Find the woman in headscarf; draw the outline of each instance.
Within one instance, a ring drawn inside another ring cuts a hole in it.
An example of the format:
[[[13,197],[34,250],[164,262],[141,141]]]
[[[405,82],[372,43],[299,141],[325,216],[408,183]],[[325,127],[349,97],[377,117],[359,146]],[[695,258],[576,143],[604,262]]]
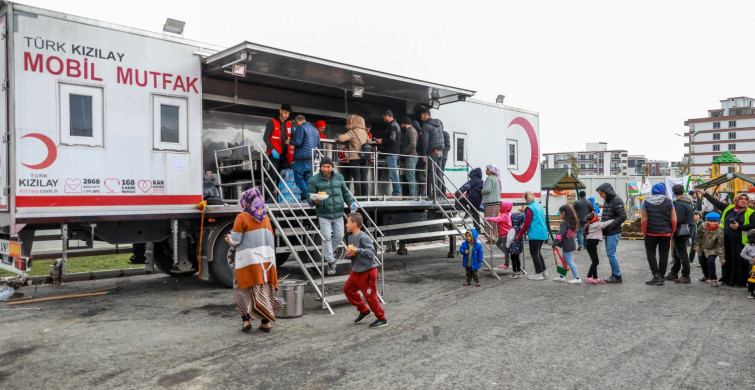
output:
[[[501,201],[500,194],[502,186],[500,175],[500,169],[494,164],[489,164],[486,168],[486,178],[482,191],[481,189],[482,198],[482,202],[484,206],[484,218],[497,217],[500,210]],[[492,224],[492,226],[485,229],[487,235],[491,241],[498,236],[497,233],[497,224]]]
[[[724,230],[725,256],[725,265],[722,261],[722,275],[717,282],[733,287],[742,287],[746,286],[749,273],[749,262],[743,259],[740,254],[747,242],[747,232],[755,227],[755,217],[753,217],[753,209],[748,207],[750,197],[745,193],[739,194],[733,204],[722,202],[702,190],[697,191],[717,209],[722,210],[721,225]]]
[[[240,202],[243,211],[237,215],[231,233],[224,238],[231,246],[229,253],[229,261],[234,270],[233,284],[235,300],[243,322],[241,331],[248,332],[252,329],[251,320],[261,320],[260,330],[267,333],[271,331],[271,321],[275,321],[275,314],[281,310],[282,306],[275,296],[278,287],[273,230],[265,209],[265,205],[262,195],[258,189],[252,188],[242,194]]]

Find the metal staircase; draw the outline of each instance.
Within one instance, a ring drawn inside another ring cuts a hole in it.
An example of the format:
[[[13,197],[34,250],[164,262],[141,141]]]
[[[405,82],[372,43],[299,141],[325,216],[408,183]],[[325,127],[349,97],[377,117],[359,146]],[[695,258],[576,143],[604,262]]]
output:
[[[322,308],[333,314],[332,304],[347,301],[346,296],[342,294],[329,295],[325,290],[327,285],[342,284],[348,279],[348,275],[336,276],[327,276],[325,271],[326,263],[324,258],[322,245],[325,240],[316,221],[315,209],[304,202],[279,201],[276,195],[279,192],[293,196],[294,192],[288,185],[278,171],[274,169],[260,169],[261,177],[258,183],[264,196],[271,201],[266,203],[268,214],[276,232],[276,236],[285,245],[277,245],[276,253],[290,253],[296,261],[301,271],[316,293],[318,298],[322,303]],[[363,229],[371,238],[373,242],[378,244],[379,251],[378,260],[380,268],[379,277],[381,285],[379,298],[383,303],[384,279],[382,241],[378,243],[375,236],[381,237],[384,235],[367,213],[363,213],[365,225]],[[338,248],[333,248],[338,263],[348,263],[350,261],[342,258],[345,253],[345,246],[342,241]],[[271,161],[258,143],[257,147],[260,152],[260,168],[270,165]],[[282,184],[280,188],[268,188],[277,181]],[[356,207],[361,208],[358,202]],[[271,177],[271,172],[276,177]]]
[[[465,237],[465,231],[475,227],[470,213],[464,208],[469,207],[473,207],[469,201],[464,196],[456,197],[457,188],[444,172],[433,160],[428,158],[427,160],[428,164],[433,164],[433,172],[437,172],[446,184],[453,188],[452,197],[442,196],[435,196],[434,201],[436,208],[444,215],[448,222],[458,233],[461,237]],[[489,262],[483,258],[483,260],[488,269],[500,281],[500,277],[495,271],[492,265],[493,261],[493,243],[498,237],[490,237],[487,232],[492,229],[492,225],[482,217],[478,224],[483,227],[478,231],[478,239],[489,254]],[[432,186],[435,194],[444,193],[443,188],[438,188],[436,180],[431,180]],[[428,171],[428,175],[434,174]],[[480,236],[485,239],[479,240]],[[469,165],[465,160],[465,164]]]

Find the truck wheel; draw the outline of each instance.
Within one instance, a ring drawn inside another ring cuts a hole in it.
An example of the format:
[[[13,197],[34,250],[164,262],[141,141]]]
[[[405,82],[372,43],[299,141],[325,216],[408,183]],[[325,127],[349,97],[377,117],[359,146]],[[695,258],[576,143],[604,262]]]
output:
[[[225,242],[225,238],[226,234],[230,233],[232,227],[230,227],[217,237],[213,253],[213,261],[209,262],[209,272],[214,281],[229,288],[233,287],[233,270],[228,261],[228,252],[230,248],[229,244]],[[276,254],[276,268],[284,264],[291,254],[289,252]]]
[[[176,277],[181,276],[189,276],[194,275],[197,271],[198,267],[196,259],[196,250],[190,243],[189,252],[189,258],[192,265],[192,269],[188,271],[183,272],[172,269],[173,264],[172,247],[169,243],[169,240],[153,243],[154,247],[154,262],[156,267],[162,272],[168,275]]]

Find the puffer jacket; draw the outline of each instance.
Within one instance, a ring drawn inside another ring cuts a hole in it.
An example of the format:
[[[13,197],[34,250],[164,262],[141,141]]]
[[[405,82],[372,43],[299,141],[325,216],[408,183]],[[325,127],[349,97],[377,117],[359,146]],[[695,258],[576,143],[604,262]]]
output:
[[[357,160],[361,158],[360,154],[356,152],[362,151],[361,150],[362,145],[368,142],[369,140],[366,130],[358,127],[353,128],[348,130],[344,133],[339,135],[336,139],[340,142],[347,142],[348,157],[349,160]]]
[[[413,156],[417,156],[417,149],[418,135],[417,131],[413,126],[409,126],[402,131],[402,136],[400,146],[400,154],[404,155]]]
[[[447,159],[449,155],[450,150],[452,146],[451,139],[449,132],[444,130],[443,133],[444,140],[443,157]]]
[[[479,207],[481,203],[482,199],[481,191],[483,187],[482,172],[480,168],[474,168],[469,174],[469,181],[464,184],[455,194],[458,199],[462,193],[465,193],[467,199],[473,207]]]
[[[554,241],[552,245],[554,248],[557,246],[562,248],[564,252],[573,252],[577,249],[576,238],[576,234],[575,230],[570,229],[566,221],[561,221],[559,228],[559,232],[556,236]]]
[[[610,236],[622,233],[622,225],[626,218],[626,213],[623,200],[616,194],[613,188],[609,183],[603,183],[596,189],[605,193],[606,197],[601,215],[601,221],[613,220],[612,223],[603,229],[604,236]]]
[[[515,233],[514,237],[518,236],[519,232],[522,230],[524,221],[524,214],[514,212],[516,213],[511,213],[511,229],[513,229]],[[517,254],[522,253],[524,246],[522,238],[514,238],[511,243],[507,249],[509,254]]]
[[[303,160],[310,161],[312,157],[312,150],[320,147],[320,135],[318,130],[308,122],[304,122],[303,124],[295,129],[291,142],[294,147],[294,160]]]
[[[499,237],[505,237],[508,233],[512,226],[511,213],[513,206],[512,202],[506,201],[502,201],[500,207],[500,214],[495,217],[487,217],[484,219],[490,222],[494,222],[498,224],[498,233]]]
[[[477,241],[478,233],[476,229],[469,229],[464,235],[464,240],[460,246],[459,253],[462,254],[463,265],[464,269],[469,267],[473,271],[479,270],[483,263],[483,246]],[[466,238],[466,233],[472,233],[473,240],[473,244],[471,248]],[[469,251],[469,254],[464,252]]]
[[[315,207],[317,216],[330,219],[341,218],[344,214],[344,210],[346,205],[350,206],[353,200],[346,186],[344,178],[340,173],[333,172],[330,178],[325,178],[321,172],[311,177],[308,182],[308,194],[314,194],[321,192],[325,192],[329,197],[316,204],[312,198],[308,196],[307,201],[309,205]]]
[[[701,256],[705,257],[715,255],[719,257],[719,260],[725,259],[725,253],[724,230],[719,226],[713,230],[709,230],[706,223],[705,223],[699,227],[696,235],[694,248]]]
[[[435,149],[442,155],[445,144],[443,132],[443,125],[441,120],[431,118],[423,123],[420,139],[420,145],[419,149],[425,152],[425,155],[430,155]]]
[[[694,228],[694,199],[689,195],[685,193],[673,202],[677,218],[677,231],[679,230],[679,226],[683,223],[687,224],[690,232],[692,232]]]

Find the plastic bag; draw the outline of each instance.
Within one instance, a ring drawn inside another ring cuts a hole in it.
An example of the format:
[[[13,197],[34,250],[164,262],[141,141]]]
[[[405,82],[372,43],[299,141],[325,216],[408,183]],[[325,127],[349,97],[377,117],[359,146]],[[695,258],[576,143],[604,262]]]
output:
[[[11,297],[14,293],[16,291],[12,288],[8,286],[0,286],[0,299],[7,299]]]
[[[280,173],[284,180],[279,184],[279,191],[278,200],[279,202],[284,201],[288,203],[294,203],[298,202],[301,197],[301,192],[294,179],[294,175],[293,170],[289,169],[283,169]],[[285,188],[287,184],[288,188]],[[291,191],[288,190],[289,187]]]

